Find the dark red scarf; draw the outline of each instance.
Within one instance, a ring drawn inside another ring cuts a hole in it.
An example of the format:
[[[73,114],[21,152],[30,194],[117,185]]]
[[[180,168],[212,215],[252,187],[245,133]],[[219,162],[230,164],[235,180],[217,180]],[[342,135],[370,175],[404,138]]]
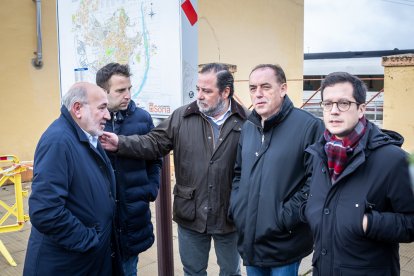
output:
[[[324,148],[328,159],[328,167],[332,182],[333,185],[339,176],[345,168],[349,157],[353,152],[362,137],[365,133],[367,123],[364,115],[359,121],[352,132],[344,138],[342,140],[337,138],[336,136],[332,134],[326,129],[324,133],[324,137],[326,141]]]

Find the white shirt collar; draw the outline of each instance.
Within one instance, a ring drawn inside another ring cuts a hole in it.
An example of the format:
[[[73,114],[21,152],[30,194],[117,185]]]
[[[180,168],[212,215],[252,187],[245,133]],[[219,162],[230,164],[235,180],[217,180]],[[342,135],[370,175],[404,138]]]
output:
[[[97,147],[98,137],[99,136],[93,136],[84,130],[82,128],[82,130],[86,135],[89,141],[95,148]]]

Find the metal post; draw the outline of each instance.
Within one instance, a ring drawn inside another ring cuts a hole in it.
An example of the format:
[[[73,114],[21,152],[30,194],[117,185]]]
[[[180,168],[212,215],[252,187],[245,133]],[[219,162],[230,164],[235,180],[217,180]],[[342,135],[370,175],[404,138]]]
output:
[[[172,237],[171,192],[170,156],[168,153],[163,160],[163,165],[161,175],[161,185],[156,203],[156,222],[157,244],[158,273],[159,276],[173,276],[174,274],[173,250]]]
[[[36,4],[36,18],[37,20],[36,24],[37,38],[37,50],[33,53],[37,56],[36,57],[32,59],[32,65],[37,69],[41,69],[43,65],[42,48],[42,41],[41,22],[41,0],[33,0]]]

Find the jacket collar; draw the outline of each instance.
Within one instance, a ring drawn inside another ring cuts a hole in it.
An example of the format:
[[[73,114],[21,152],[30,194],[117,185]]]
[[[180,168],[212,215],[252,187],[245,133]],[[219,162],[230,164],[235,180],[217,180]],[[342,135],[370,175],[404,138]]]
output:
[[[123,110],[114,112],[110,112],[111,116],[111,120],[113,120],[115,117],[115,121],[121,123],[125,118],[126,117],[133,113],[136,109],[137,108],[135,102],[132,100],[131,99],[126,110]]]
[[[238,114],[244,121],[247,117],[246,112],[242,106],[232,98],[230,99],[231,103],[231,114]],[[201,115],[202,113],[199,109],[197,103],[197,101],[194,101],[188,105],[184,113],[184,118],[193,114],[197,114]]]
[[[84,132],[74,120],[66,107],[62,105],[61,110],[61,114],[72,127],[75,131],[78,137],[78,138],[81,142],[85,142],[89,144],[89,140],[85,133]]]
[[[364,135],[361,139],[358,145],[355,149],[347,164],[345,169],[342,173],[337,180],[337,182],[341,179],[347,175],[351,173],[360,165],[365,162],[366,158],[369,156],[372,151],[383,146],[392,144],[400,147],[404,140],[402,136],[396,132],[385,130],[380,130],[376,125],[371,122],[367,120],[367,127],[366,131]],[[326,155],[324,151],[325,140],[322,135],[321,138],[314,144],[308,147],[306,151],[314,155],[316,155],[323,160],[326,161]]]
[[[80,126],[75,122],[70,113],[65,106],[62,105],[61,110],[61,116],[71,125],[75,132],[80,142],[85,143],[104,160],[105,164],[109,162],[102,147],[98,141],[96,149],[93,145],[91,145],[87,136]]]
[[[392,144],[401,147],[404,141],[404,140],[403,136],[398,133],[394,131],[383,129],[379,129],[375,124],[371,123],[369,128],[370,134],[370,139],[366,142],[366,147],[371,150],[387,145]]]
[[[391,144],[401,147],[405,139],[398,133],[390,130],[380,129],[374,124],[367,119],[367,127],[366,132],[359,142],[358,148],[373,150],[380,147]],[[319,140],[308,148],[319,152],[324,152],[325,139],[322,135]]]
[[[287,95],[284,98],[281,108],[278,112],[267,119],[265,120],[263,128],[263,131],[267,131],[279,124],[283,121],[293,108],[293,104]],[[261,117],[254,109],[248,119],[250,121],[257,126],[261,128],[262,128],[261,120],[263,119]]]

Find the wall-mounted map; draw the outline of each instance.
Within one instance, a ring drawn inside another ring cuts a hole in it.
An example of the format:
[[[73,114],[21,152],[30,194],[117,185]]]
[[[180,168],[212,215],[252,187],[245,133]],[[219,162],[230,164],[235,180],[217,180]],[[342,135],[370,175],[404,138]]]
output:
[[[188,24],[185,20],[181,21],[180,0],[57,0],[57,9],[61,92],[62,96],[75,81],[87,81],[95,83],[95,74],[101,67],[110,62],[129,64],[132,72],[132,97],[136,103],[156,117],[164,117],[183,104],[183,89],[189,89],[195,85],[197,69],[197,52],[191,54],[191,60],[182,59],[189,53],[182,53],[183,48],[188,49],[197,48],[197,33],[196,26],[192,26],[183,36],[181,24]],[[183,42],[194,46],[194,47],[183,46]]]

